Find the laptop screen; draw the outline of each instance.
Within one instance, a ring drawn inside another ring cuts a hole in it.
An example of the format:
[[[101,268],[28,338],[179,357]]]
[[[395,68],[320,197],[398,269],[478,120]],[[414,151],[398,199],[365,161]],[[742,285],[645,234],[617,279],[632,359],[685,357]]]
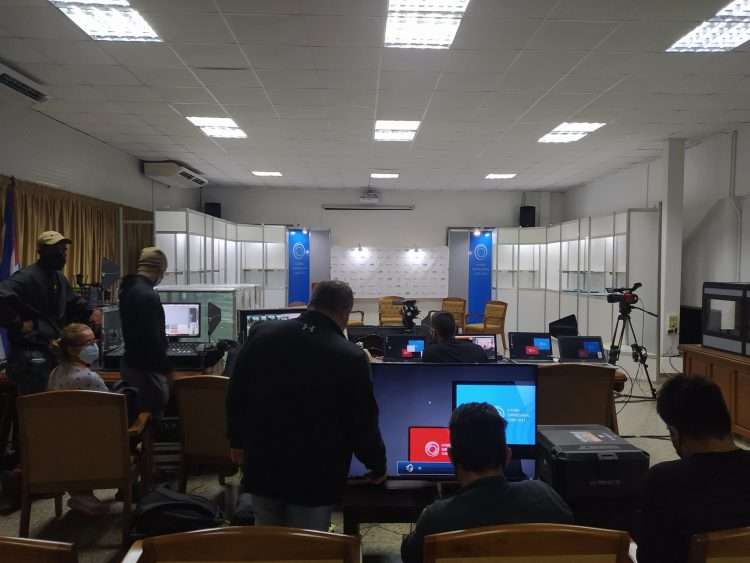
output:
[[[492,334],[493,335],[462,335],[456,336],[456,340],[463,340],[470,341],[479,346],[485,351],[489,359],[496,360],[496,335]]]
[[[384,355],[385,359],[399,361],[414,361],[421,360],[425,349],[425,339],[420,337],[400,335],[395,336],[387,336]]]
[[[560,337],[559,341],[560,359],[564,361],[586,361],[601,362],[606,360],[602,341],[601,337],[587,336],[579,337]]]
[[[549,333],[537,333],[509,332],[509,344],[511,359],[546,361],[552,360],[552,347],[551,338]]]

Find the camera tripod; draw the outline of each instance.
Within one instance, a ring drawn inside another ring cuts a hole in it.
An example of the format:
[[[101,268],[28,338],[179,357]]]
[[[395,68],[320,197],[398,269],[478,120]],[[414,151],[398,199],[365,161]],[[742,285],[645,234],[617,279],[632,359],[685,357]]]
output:
[[[648,358],[648,352],[646,348],[638,343],[637,335],[633,326],[630,314],[633,309],[639,310],[646,314],[657,317],[657,315],[642,308],[634,306],[624,302],[619,302],[619,313],[613,333],[612,342],[609,354],[609,363],[615,366],[618,362],[624,336],[628,329],[633,338],[631,345],[633,361],[639,364],[643,367],[650,390],[652,398],[656,399],[656,390],[653,384],[649,371],[647,362]]]

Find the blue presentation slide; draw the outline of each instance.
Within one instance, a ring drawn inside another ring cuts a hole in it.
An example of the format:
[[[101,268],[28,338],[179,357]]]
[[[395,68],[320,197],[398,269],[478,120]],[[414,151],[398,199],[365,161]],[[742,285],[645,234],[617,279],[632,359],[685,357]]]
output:
[[[536,390],[535,385],[482,383],[455,383],[455,406],[473,402],[485,402],[494,406],[507,422],[506,435],[507,444],[530,445],[535,445],[536,425],[536,405],[535,394]]]

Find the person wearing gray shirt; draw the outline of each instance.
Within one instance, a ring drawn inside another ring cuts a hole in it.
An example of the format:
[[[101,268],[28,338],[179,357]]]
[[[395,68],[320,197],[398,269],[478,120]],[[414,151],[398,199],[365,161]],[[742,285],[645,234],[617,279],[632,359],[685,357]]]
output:
[[[424,536],[445,532],[504,524],[541,523],[573,524],[573,514],[563,499],[548,485],[540,481],[508,482],[505,477],[503,468],[511,461],[511,451],[506,446],[505,432],[506,422],[492,405],[485,403],[467,403],[455,410],[450,421],[450,436],[451,446],[449,453],[461,488],[455,496],[434,502],[422,512],[412,533],[405,537],[401,549],[403,563],[422,563]]]

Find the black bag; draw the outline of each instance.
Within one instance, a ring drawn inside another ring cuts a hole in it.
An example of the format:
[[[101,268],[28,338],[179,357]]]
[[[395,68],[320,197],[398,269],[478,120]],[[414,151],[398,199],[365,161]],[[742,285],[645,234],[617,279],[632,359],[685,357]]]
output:
[[[142,498],[135,511],[130,535],[134,539],[167,534],[219,527],[225,523],[222,513],[212,502],[205,498],[193,495],[188,495],[173,491],[162,485]]]

